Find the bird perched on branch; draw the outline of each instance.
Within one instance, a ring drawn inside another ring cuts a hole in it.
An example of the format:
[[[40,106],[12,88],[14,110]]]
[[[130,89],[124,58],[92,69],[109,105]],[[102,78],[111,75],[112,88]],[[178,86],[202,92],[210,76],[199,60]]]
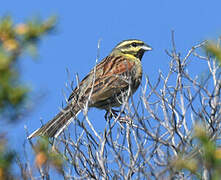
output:
[[[145,51],[149,51],[153,49],[142,41],[133,39],[131,40],[126,40],[121,42],[113,49],[111,53],[92,69],[89,73],[79,84],[73,91],[68,100],[68,105],[51,120],[40,128],[33,132],[28,138],[29,139],[39,135],[42,136],[53,137],[57,138],[60,134],[71,122],[84,107],[86,103],[90,107],[95,107],[101,109],[105,109],[106,111],[110,111],[112,107],[118,107],[122,104],[123,98],[125,94],[129,97],[136,91],[140,84],[142,76],[142,69],[141,60],[143,56]]]

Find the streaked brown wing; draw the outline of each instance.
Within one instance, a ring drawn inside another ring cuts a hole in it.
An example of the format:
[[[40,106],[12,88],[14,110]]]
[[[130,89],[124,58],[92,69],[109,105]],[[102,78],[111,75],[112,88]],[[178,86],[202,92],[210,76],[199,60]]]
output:
[[[121,92],[121,90],[127,87],[128,87],[128,83],[119,75],[127,74],[133,68],[134,64],[134,62],[128,60],[121,56],[113,57],[115,56],[108,56],[100,62],[96,67],[95,78],[94,84],[92,92],[91,99],[93,103],[107,99],[109,97],[113,96],[113,94],[117,94]],[[78,92],[80,100],[86,100],[88,97],[91,91],[93,82],[94,72],[92,69],[91,72],[83,79],[79,85],[79,87],[74,90],[69,98],[70,101]]]

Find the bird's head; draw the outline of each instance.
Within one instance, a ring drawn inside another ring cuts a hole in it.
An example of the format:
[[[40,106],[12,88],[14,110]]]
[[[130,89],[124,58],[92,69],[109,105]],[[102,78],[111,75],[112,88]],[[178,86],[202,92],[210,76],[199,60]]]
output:
[[[112,54],[117,55],[124,54],[122,55],[127,55],[133,57],[133,56],[140,59],[141,60],[145,51],[149,51],[153,49],[148,45],[144,43],[144,42],[140,40],[133,39],[131,40],[125,40],[121,42],[112,50]]]

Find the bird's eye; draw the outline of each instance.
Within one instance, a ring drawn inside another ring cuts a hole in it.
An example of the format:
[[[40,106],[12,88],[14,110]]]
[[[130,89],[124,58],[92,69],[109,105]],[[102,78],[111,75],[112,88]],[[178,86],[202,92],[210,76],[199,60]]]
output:
[[[134,41],[131,45],[134,47],[137,47],[137,45]]]

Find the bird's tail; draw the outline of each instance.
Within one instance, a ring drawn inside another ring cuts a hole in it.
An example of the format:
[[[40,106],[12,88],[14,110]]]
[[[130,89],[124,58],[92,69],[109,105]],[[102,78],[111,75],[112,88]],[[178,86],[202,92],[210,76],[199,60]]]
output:
[[[71,122],[74,117],[79,113],[81,108],[77,105],[73,107],[73,105],[68,105],[59,113],[51,120],[40,128],[38,129],[28,136],[28,139],[30,139],[36,136],[42,136],[53,137],[57,138],[60,134]]]

